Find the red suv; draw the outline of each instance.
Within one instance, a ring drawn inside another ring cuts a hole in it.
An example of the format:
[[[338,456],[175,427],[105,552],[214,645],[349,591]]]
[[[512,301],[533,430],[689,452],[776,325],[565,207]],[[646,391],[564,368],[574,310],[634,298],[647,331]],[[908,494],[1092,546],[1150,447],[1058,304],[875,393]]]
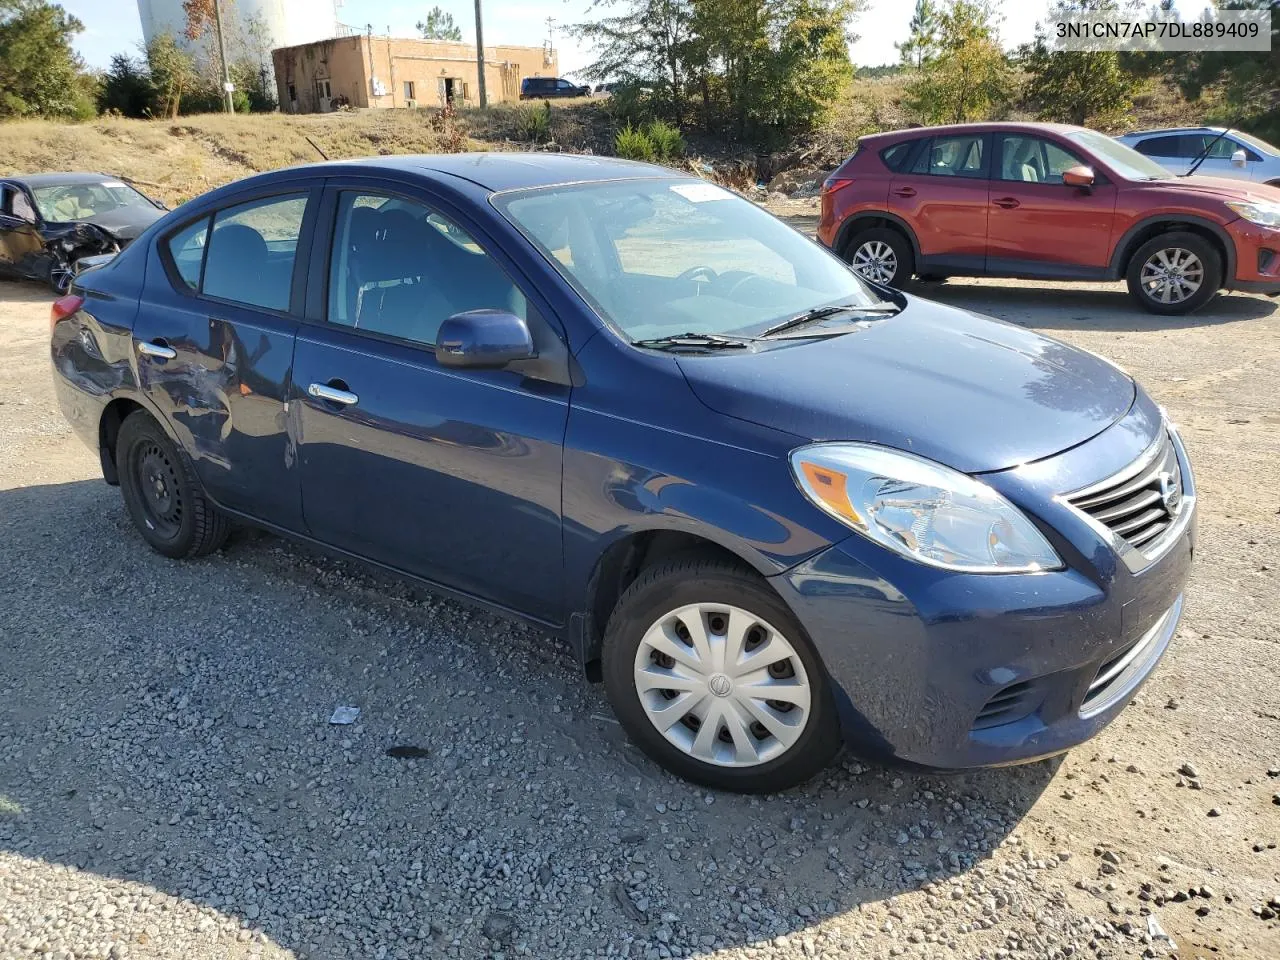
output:
[[[1280,294],[1280,188],[1198,176],[1178,178],[1144,155],[1098,132],[1074,126],[1024,123],[985,123],[904,130],[861,138],[857,151],[824,182],[819,239],[869,280],[895,286],[915,275],[928,279],[959,275],[1093,281],[1126,279],[1132,295],[1150,312],[1179,315],[1197,309],[1221,289]]]

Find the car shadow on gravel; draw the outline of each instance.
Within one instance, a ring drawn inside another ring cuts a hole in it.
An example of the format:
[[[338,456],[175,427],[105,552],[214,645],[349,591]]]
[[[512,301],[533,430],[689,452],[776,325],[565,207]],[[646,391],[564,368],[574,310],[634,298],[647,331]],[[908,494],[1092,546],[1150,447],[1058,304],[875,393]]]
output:
[[[1213,326],[1271,316],[1280,306],[1280,301],[1254,296],[1234,294],[1220,294],[1195,313],[1180,318],[1151,315],[1136,304],[1121,283],[1106,291],[1095,287],[1064,287],[1042,288],[1031,285],[995,285],[991,282],[967,283],[960,279],[944,283],[913,281],[905,290],[920,297],[1031,327],[1062,330],[1103,330],[1148,332],[1154,329],[1182,329],[1190,327]]]
[[[5,597],[0,610],[0,890],[11,925],[64,920],[44,941],[80,950],[86,944],[121,943],[134,955],[236,956],[281,947],[306,957],[577,956],[690,957],[747,945],[847,956],[888,917],[866,907],[913,889],[943,901],[983,891],[981,867],[1052,781],[1056,762],[955,776],[927,776],[863,763],[847,755],[805,787],[767,798],[711,793],[666,775],[626,741],[598,689],[583,683],[568,653],[541,632],[435,597],[425,589],[263,534],[241,534],[222,553],[202,561],[172,562],[150,553],[129,526],[117,493],[96,480],[0,491],[0,579]],[[973,929],[995,924],[993,910],[973,895]],[[361,708],[353,725],[328,723],[338,704]],[[815,924],[838,915],[848,920],[807,946]]]

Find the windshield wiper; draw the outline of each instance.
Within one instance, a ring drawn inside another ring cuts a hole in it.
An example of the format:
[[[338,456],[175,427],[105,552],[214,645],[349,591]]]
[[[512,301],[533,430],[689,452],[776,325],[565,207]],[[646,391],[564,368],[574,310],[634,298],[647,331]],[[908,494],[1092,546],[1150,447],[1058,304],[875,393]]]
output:
[[[631,341],[634,346],[658,349],[698,348],[715,349],[737,349],[746,348],[750,341],[746,339],[717,334],[687,332],[655,338]]]
[[[889,304],[869,305],[844,304],[819,307],[777,323],[762,332],[760,337],[769,337],[811,323],[846,313],[894,314],[901,310],[898,306]]]

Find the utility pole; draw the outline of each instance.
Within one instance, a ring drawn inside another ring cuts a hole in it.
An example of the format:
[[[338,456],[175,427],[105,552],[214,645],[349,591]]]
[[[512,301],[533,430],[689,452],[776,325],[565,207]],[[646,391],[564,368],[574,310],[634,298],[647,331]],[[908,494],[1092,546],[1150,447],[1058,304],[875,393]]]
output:
[[[479,104],[482,109],[487,107],[488,103],[487,99],[485,75],[485,57],[483,40],[481,0],[475,0],[475,19],[478,74],[478,86]]]
[[[224,96],[225,105],[227,113],[234,113],[234,105],[232,87],[230,79],[223,33],[220,6],[220,0],[213,0],[213,6],[219,57],[221,62]]]

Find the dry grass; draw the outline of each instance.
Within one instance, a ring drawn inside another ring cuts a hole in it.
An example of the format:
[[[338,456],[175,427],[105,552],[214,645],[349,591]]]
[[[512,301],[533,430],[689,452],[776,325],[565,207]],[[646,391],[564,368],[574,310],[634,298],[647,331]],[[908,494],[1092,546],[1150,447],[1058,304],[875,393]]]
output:
[[[258,172],[320,160],[308,137],[331,159],[468,149],[527,150],[521,111],[541,107],[541,102],[496,104],[487,111],[465,110],[443,125],[436,110],[383,110],[297,116],[274,114],[228,116],[217,114],[152,121],[104,118],[81,125],[27,120],[0,124],[0,175],[47,171],[91,170],[139,181],[147,193],[174,205],[222,184]],[[903,103],[908,77],[859,78],[835,106],[823,128],[803,140],[783,165],[832,165],[848,154],[860,135],[910,126],[913,120]],[[548,148],[577,152],[611,153],[616,124],[607,109],[608,100],[585,99],[552,102]],[[1190,121],[1190,107],[1175,91],[1154,82],[1135,101],[1135,108],[1124,119],[1126,128],[1163,126]],[[737,148],[690,136],[692,154],[742,158],[745,179],[754,182],[756,158]],[[1030,119],[1014,110],[1010,119]]]
[[[253,173],[322,159],[306,138],[310,137],[332,160],[381,154],[429,153],[438,148],[439,140],[428,111],[372,111],[310,116],[261,115],[231,116],[216,114],[151,121],[111,118],[73,125],[34,120],[0,124],[0,174],[77,170],[98,171],[143,182],[146,192],[173,205],[219,185]]]

